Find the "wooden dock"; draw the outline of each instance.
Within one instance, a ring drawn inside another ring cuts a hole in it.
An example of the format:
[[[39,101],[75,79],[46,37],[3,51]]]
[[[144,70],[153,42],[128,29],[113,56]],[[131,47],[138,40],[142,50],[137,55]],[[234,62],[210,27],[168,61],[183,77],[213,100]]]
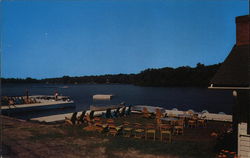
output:
[[[63,114],[60,114],[48,116],[39,117],[30,119],[34,121],[45,122],[49,123],[52,122],[57,122],[65,120],[65,117],[70,118],[71,118],[71,117],[73,113],[67,113]],[[106,112],[104,111],[95,111],[94,114],[95,116],[99,116],[103,113],[101,112]],[[77,117],[81,115],[82,112],[81,111],[77,113]],[[91,110],[88,110],[87,109],[86,114],[91,112],[89,111]]]
[[[46,106],[60,104],[69,104],[74,103],[73,101],[69,102],[63,101],[43,101],[45,102],[37,103],[27,104],[23,104],[12,106],[14,105],[8,106],[1,106],[1,110],[14,109],[29,108],[35,107]]]
[[[53,122],[57,122],[62,121],[66,118],[65,117],[71,118],[71,117],[73,113],[68,113],[64,114],[60,114],[48,116],[46,116],[35,118],[30,119],[34,121],[45,122],[49,122],[47,123]],[[106,110],[101,110],[103,111],[96,111],[94,112],[94,116],[100,116],[103,114],[101,113],[106,113]],[[81,115],[82,111],[81,111],[77,113],[77,117]],[[88,110],[87,109],[86,114],[88,114],[92,111],[90,110]],[[117,109],[113,109],[113,110],[110,111],[112,112],[116,110]],[[129,107],[126,107],[126,111],[128,108]]]
[[[207,113],[198,113],[200,117],[201,115],[206,117],[205,118],[205,120],[223,121],[228,122],[232,122],[232,115],[223,114]],[[70,118],[71,117],[73,113],[65,113],[67,114],[62,114],[47,116],[30,119],[33,120],[43,122],[54,122],[63,121],[65,118],[66,117]],[[143,109],[141,108],[145,107],[149,108],[152,112],[157,108],[160,108],[161,111],[165,111],[162,113],[167,114],[174,114],[177,116],[185,113],[185,111],[173,110],[166,110],[162,108],[158,107],[146,106],[141,105],[139,106],[133,106],[132,111],[132,113],[141,113],[141,110],[137,110],[139,109]],[[101,116],[103,112],[104,113],[107,111],[95,111],[94,114],[94,116]],[[90,113],[91,110],[87,110],[85,114]],[[77,116],[80,116],[81,112],[78,112]],[[114,111],[117,109],[114,109],[110,111]],[[127,110],[128,106],[126,109]]]
[[[64,114],[58,114],[56,115],[46,116],[30,119],[34,121],[44,122],[48,122],[48,123],[52,122],[56,122],[65,120],[65,117],[69,118],[71,117],[73,113],[68,113]]]

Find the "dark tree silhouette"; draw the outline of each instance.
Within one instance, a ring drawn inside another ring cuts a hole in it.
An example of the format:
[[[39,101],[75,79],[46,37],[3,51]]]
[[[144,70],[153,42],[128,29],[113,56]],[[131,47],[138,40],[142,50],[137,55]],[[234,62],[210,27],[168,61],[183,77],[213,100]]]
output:
[[[101,84],[117,84],[115,83],[124,84],[132,84],[142,86],[208,86],[209,82],[214,75],[217,71],[221,64],[217,64],[206,66],[200,63],[197,63],[196,67],[193,68],[188,66],[184,66],[176,68],[167,67],[163,68],[155,69],[148,69],[144,70],[137,74],[117,74],[111,75],[111,74],[95,76],[84,76],[76,77],[64,76],[60,78],[48,78],[39,80],[33,79],[29,77],[25,79],[13,78],[2,78],[2,83],[47,83],[70,84],[81,83],[96,84],[94,83]]]

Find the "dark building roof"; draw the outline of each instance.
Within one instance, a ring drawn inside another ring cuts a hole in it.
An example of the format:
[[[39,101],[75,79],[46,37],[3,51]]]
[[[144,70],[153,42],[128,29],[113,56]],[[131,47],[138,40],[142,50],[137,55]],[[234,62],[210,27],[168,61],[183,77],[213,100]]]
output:
[[[249,22],[250,20],[250,15],[243,15],[245,16],[240,16],[236,17],[235,22],[237,23],[241,23],[244,22],[242,23]]]
[[[211,84],[213,84],[213,87],[250,87],[250,45],[243,45],[237,46],[235,45],[228,56],[225,60],[221,66],[218,71],[212,79],[210,83]]]

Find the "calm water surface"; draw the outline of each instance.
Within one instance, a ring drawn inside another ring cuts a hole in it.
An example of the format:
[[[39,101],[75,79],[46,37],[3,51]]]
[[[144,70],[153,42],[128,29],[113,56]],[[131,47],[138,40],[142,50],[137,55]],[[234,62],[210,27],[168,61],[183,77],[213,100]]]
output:
[[[232,106],[235,102],[231,91],[215,90],[208,90],[207,88],[177,87],[143,87],[131,85],[123,84],[84,84],[72,85],[38,84],[3,84],[1,88],[2,92],[2,96],[21,96],[25,94],[25,90],[28,89],[30,95],[53,95],[56,90],[62,95],[70,96],[75,102],[77,111],[79,110],[88,109],[90,105],[99,105],[101,104],[112,105],[124,102],[128,105],[141,105],[160,106],[169,109],[176,108],[180,110],[185,110],[192,109],[196,111],[208,110],[210,112],[224,112],[228,114],[232,114]],[[96,94],[114,94],[114,98],[110,101],[104,102],[96,102],[92,100],[92,96]]]

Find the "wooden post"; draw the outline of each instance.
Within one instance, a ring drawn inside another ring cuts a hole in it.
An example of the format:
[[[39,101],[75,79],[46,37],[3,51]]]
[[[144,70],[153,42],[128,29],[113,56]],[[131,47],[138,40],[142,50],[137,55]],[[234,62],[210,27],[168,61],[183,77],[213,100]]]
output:
[[[247,131],[249,135],[250,133],[250,90],[237,90],[237,103],[234,107],[233,105],[233,127],[237,132],[237,127],[239,123],[244,122],[248,124],[248,129]]]

